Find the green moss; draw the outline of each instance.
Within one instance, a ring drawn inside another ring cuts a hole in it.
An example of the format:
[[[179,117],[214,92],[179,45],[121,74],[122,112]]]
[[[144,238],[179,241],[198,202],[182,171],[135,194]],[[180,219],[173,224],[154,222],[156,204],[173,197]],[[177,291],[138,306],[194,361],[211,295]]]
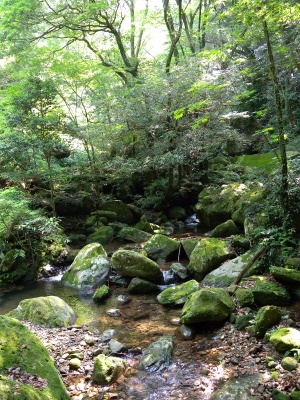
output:
[[[106,285],[102,285],[100,288],[96,289],[96,290],[93,296],[93,300],[98,303],[101,302],[108,297],[109,297],[110,293],[110,290],[108,286]]]
[[[262,154],[244,155],[236,158],[236,163],[243,166],[254,167],[258,168],[263,169],[265,173],[270,173],[275,170],[279,168],[279,163],[275,153],[264,153]]]
[[[199,284],[198,282],[194,280],[190,280],[190,281],[184,283],[180,285],[173,286],[166,289],[157,296],[157,299],[160,304],[167,304],[171,305],[180,304],[184,304],[188,296],[192,293],[198,290],[199,290]]]
[[[48,399],[55,400],[65,400],[70,399],[56,369],[53,361],[50,357],[46,349],[41,342],[30,330],[15,319],[5,316],[0,316],[0,374],[5,376],[9,367],[19,366],[22,370],[47,380],[48,386],[40,390],[41,396],[36,398],[40,400]],[[5,392],[5,387],[14,383],[9,382],[5,379],[1,379],[0,386]],[[24,394],[30,388],[23,387]],[[2,394],[0,391],[0,398],[6,399]],[[22,397],[25,399],[31,399],[31,397]],[[12,397],[7,397],[7,399],[12,399]]]

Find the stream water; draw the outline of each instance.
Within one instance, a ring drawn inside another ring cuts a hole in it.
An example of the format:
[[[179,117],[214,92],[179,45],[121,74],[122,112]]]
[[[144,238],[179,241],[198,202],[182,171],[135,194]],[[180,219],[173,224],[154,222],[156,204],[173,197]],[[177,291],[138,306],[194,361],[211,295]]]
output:
[[[162,307],[156,300],[156,294],[150,295],[134,295],[130,296],[131,301],[126,304],[118,304],[117,297],[122,294],[126,294],[126,288],[112,286],[112,296],[102,304],[94,303],[91,295],[85,295],[77,291],[62,285],[60,281],[61,275],[37,281],[29,286],[18,286],[8,289],[0,289],[0,314],[5,314],[17,307],[21,300],[34,297],[54,295],[63,299],[74,309],[78,316],[76,324],[87,324],[90,330],[100,335],[107,329],[115,329],[115,338],[130,348],[137,347],[144,348],[161,336],[170,335],[175,338],[174,357],[171,365],[163,370],[156,373],[147,373],[139,370],[129,377],[125,377],[123,383],[120,387],[117,399],[136,400],[208,400],[220,385],[231,376],[228,372],[224,373],[222,358],[222,344],[217,331],[205,332],[198,332],[194,340],[186,341],[178,338],[178,326],[182,308],[170,308]],[[108,316],[107,311],[113,308],[119,308],[121,312],[121,317]],[[239,395],[235,397],[228,397],[228,399],[240,399]],[[163,265],[162,269],[167,269],[169,265]]]

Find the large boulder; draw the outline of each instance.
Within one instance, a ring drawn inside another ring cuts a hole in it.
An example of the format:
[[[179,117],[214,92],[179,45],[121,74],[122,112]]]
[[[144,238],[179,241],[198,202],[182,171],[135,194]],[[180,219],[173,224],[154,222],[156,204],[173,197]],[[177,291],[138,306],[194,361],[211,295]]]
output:
[[[143,293],[155,293],[159,290],[157,285],[147,280],[139,278],[133,278],[129,284],[127,288],[128,293],[134,293],[132,294]]]
[[[213,229],[211,233],[211,237],[216,237],[214,238],[223,237],[228,237],[234,235],[238,233],[238,230],[233,220],[230,219],[225,222],[221,224],[220,224]]]
[[[118,200],[113,200],[102,204],[100,207],[100,210],[110,211],[115,213],[116,215],[116,221],[130,225],[134,223],[134,219],[133,215],[129,206],[122,202]]]
[[[184,324],[204,323],[211,322],[222,322],[229,318],[230,314],[235,311],[235,306],[228,293],[222,288],[204,288],[195,292],[189,296],[183,308],[181,317]]]
[[[164,235],[160,234],[155,234],[147,241],[144,247],[148,257],[156,261],[164,261],[174,254],[178,252],[180,244],[179,240],[170,238]]]
[[[75,258],[69,269],[65,273],[62,278],[62,282],[64,285],[73,287],[82,290],[89,290],[94,289],[106,283],[108,277],[110,272],[110,264],[107,258],[107,254],[101,244],[97,243],[92,243],[82,248]]]
[[[255,336],[259,338],[262,338],[265,334],[268,329],[275,325],[279,323],[281,319],[281,313],[280,309],[276,306],[265,306],[260,308],[252,325],[249,329],[251,333]]]
[[[125,369],[125,363],[122,359],[115,357],[110,357],[103,354],[99,354],[101,355],[96,356],[94,360],[93,381],[102,385],[109,385],[116,381],[123,373]]]
[[[228,259],[235,257],[234,253],[229,247],[226,241],[214,238],[204,238],[197,245],[192,252],[190,258],[190,262],[188,267],[189,271],[197,280],[201,281],[208,273],[217,268],[225,261]]]
[[[235,209],[233,213],[232,212],[232,217],[233,221],[242,225],[244,224],[245,219],[247,215],[247,211],[256,204],[260,205],[265,197],[265,191],[263,185],[260,183],[252,183],[248,186],[248,190],[245,191],[237,201],[235,205]],[[254,218],[250,218],[251,221]]]
[[[162,366],[170,363],[172,355],[173,345],[172,337],[164,336],[159,339],[148,346],[148,347],[144,352],[141,358],[140,362],[140,366],[144,369],[151,372],[158,370]]]
[[[106,244],[110,243],[113,238],[114,233],[113,228],[112,226],[102,226],[94,232],[90,234],[87,238],[87,243],[99,243],[103,245]]]
[[[58,373],[55,367],[54,362],[41,342],[30,330],[15,319],[5,316],[0,316],[0,344],[1,342],[0,357],[0,396],[1,400],[23,399],[42,400],[68,400],[70,399]],[[38,378],[41,384],[39,388],[35,388],[29,384],[23,384],[17,380],[14,380],[11,373],[8,373],[9,368],[17,366],[25,374],[35,382]]]
[[[300,283],[300,270],[293,269],[289,268],[279,267],[273,266],[269,269],[271,274],[277,281],[288,284],[294,284],[299,285]]]
[[[185,303],[188,296],[199,289],[199,284],[198,282],[194,280],[190,280],[190,281],[174,286],[167,288],[163,291],[157,296],[157,299],[160,304],[167,305],[176,305],[183,304]]]
[[[184,250],[184,251],[189,259],[190,259],[192,252],[199,242],[200,241],[196,238],[189,238],[181,241],[182,246]]]
[[[137,243],[140,243],[145,242],[151,238],[152,236],[153,235],[149,233],[132,227],[123,227],[119,232],[117,236],[120,238]]]
[[[300,331],[294,328],[281,328],[276,331],[271,335],[269,340],[276,350],[283,353],[294,348],[300,349]]]
[[[270,305],[282,306],[286,306],[290,304],[291,297],[289,293],[284,286],[278,283],[268,279],[268,277],[264,276],[253,276],[249,278],[242,281],[242,287],[244,285],[250,289],[254,295],[255,303],[261,306]]]
[[[162,273],[158,265],[154,261],[143,255],[131,250],[121,250],[115,251],[111,259],[112,266],[117,273],[122,276],[137,277],[155,282],[160,281],[162,277]]]
[[[202,282],[203,286],[224,287],[228,287],[236,278],[245,267],[253,255],[253,251],[248,251],[242,255],[230,260],[225,261],[222,265],[212,271],[205,276]],[[252,267],[249,272],[244,276],[249,276],[247,275],[251,274]],[[253,269],[257,264],[257,262],[253,264]]]
[[[75,323],[77,316],[73,309],[63,300],[55,296],[48,296],[44,297],[39,297],[22,300],[16,309],[12,310],[8,315],[21,321],[29,321],[37,325],[42,325],[49,328],[60,327],[66,327]]]
[[[236,203],[241,196],[249,189],[246,185],[239,183],[232,183],[228,185],[222,185],[222,187],[207,187],[199,194],[198,201],[196,205],[196,213],[201,222],[201,224],[209,228],[213,228],[231,218],[232,213],[234,212]]]

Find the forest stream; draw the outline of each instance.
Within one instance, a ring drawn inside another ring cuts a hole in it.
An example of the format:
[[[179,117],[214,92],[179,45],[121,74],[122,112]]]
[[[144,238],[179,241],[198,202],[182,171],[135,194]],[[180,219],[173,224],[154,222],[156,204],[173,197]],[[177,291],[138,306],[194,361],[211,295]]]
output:
[[[179,328],[180,322],[181,308],[161,306],[156,300],[156,295],[130,295],[130,302],[123,304],[117,301],[118,296],[126,294],[126,289],[111,285],[112,295],[102,304],[96,304],[90,295],[85,295],[61,284],[59,276],[43,279],[28,287],[22,286],[0,292],[0,314],[5,314],[15,308],[25,298],[54,295],[63,299],[74,309],[78,316],[75,326],[57,329],[48,329],[25,323],[44,343],[55,361],[72,400],[92,399],[146,400],[205,399],[269,399],[274,388],[282,390],[300,390],[300,383],[294,373],[278,368],[278,379],[274,380],[270,371],[266,367],[266,356],[273,356],[276,361],[276,352],[269,343],[265,343],[244,331],[238,331],[235,326],[228,322],[220,327],[207,327],[199,331],[188,341]],[[120,354],[126,361],[127,367],[124,375],[113,385],[105,387],[93,383],[91,376],[93,365],[93,356],[105,348],[105,338],[107,334],[126,346],[127,350]],[[138,365],[142,352],[149,344],[165,335],[173,337],[173,356],[171,364],[163,367],[158,372],[143,372]],[[83,358],[79,370],[70,370],[66,356],[71,348],[81,352]],[[297,305],[291,308],[292,315],[296,321],[300,321]],[[109,310],[120,309],[120,315],[116,317],[109,315]],[[162,269],[168,269],[168,265],[163,265]]]

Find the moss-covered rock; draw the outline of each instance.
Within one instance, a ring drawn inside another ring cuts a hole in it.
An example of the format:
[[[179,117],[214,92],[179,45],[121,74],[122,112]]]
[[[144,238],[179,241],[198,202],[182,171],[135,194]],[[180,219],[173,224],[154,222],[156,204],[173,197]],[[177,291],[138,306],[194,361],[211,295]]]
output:
[[[234,221],[235,222],[243,225],[246,217],[249,213],[249,210],[256,204],[261,204],[265,197],[264,186],[260,183],[253,183],[247,187],[249,188],[240,196],[235,205],[235,209],[231,216]]]
[[[281,318],[281,313],[280,309],[276,306],[265,306],[260,308],[257,314],[253,324],[250,330],[251,333],[255,336],[259,338],[262,338],[265,334],[268,329],[275,325],[279,323]]]
[[[34,400],[66,400],[70,399],[57,371],[54,365],[54,362],[41,342],[30,330],[15,319],[5,316],[0,316],[0,396],[1,400],[27,399]],[[7,372],[9,368],[19,366],[21,370],[45,380],[47,385],[39,389],[12,380],[7,377]]]
[[[109,297],[111,293],[110,288],[106,285],[102,285],[99,289],[98,287],[94,293],[93,298],[93,299],[95,302],[100,303],[104,300]]]
[[[66,327],[75,323],[77,316],[73,309],[63,300],[55,296],[47,296],[43,297],[40,297],[22,300],[16,309],[12,310],[8,315],[21,321],[29,321],[37,325],[45,326],[49,328],[60,327]]]
[[[298,366],[298,360],[297,360],[293,357],[284,357],[281,362],[282,367],[286,370],[288,371],[292,371],[296,369]]]
[[[152,234],[149,233],[135,228],[129,227],[123,227],[119,232],[117,236],[123,239],[137,243],[140,243],[145,242],[151,238]]]
[[[87,238],[87,243],[95,243],[106,244],[110,243],[113,238],[113,230],[112,226],[102,226],[94,232],[90,234]]]
[[[296,348],[300,349],[300,331],[294,328],[281,328],[276,331],[270,336],[270,340],[271,344],[275,347],[276,350],[283,353],[294,348]]]
[[[183,283],[182,284],[170,287],[161,292],[157,297],[157,299],[160,304],[169,305],[176,305],[183,304],[185,303],[188,296],[199,289],[199,284],[198,282],[194,280],[190,280],[190,281]]]
[[[168,336],[164,336],[149,345],[142,355],[140,362],[140,366],[144,369],[148,371],[152,372],[157,370],[163,365],[169,364],[171,360],[173,347],[173,342],[172,337]]]
[[[129,206],[122,202],[118,200],[113,200],[105,203],[100,206],[100,210],[108,211],[112,212],[116,214],[116,218],[115,216],[116,221],[130,225],[134,223],[134,218],[131,210]]]
[[[227,292],[222,288],[204,288],[191,294],[188,298],[182,310],[182,322],[185,324],[214,322],[222,322],[229,318],[230,314],[236,310],[233,302]]]
[[[222,287],[228,287],[245,267],[253,255],[253,251],[248,251],[242,255],[226,261],[221,265],[206,275],[201,283],[205,286]],[[251,275],[251,269],[245,276]],[[255,269],[256,263],[253,266]]]
[[[238,230],[233,220],[230,219],[225,222],[221,224],[220,224],[213,229],[211,233],[211,237],[216,237],[214,238],[223,237],[228,237],[232,235],[234,235],[238,233]]]
[[[192,252],[199,242],[199,240],[195,238],[188,238],[190,239],[186,239],[182,240],[182,246],[189,260]]]
[[[82,290],[86,290],[95,289],[106,282],[110,272],[110,264],[107,258],[107,254],[101,244],[97,243],[92,243],[82,248],[75,258],[69,269],[66,271],[61,280],[64,285],[73,287]]]
[[[270,272],[275,279],[280,282],[291,284],[300,284],[300,271],[295,269],[280,267],[273,266],[270,268]]]
[[[189,276],[189,274],[188,270],[186,266],[182,264],[177,262],[178,263],[172,263],[170,268],[173,273],[181,279],[184,280]]]
[[[133,278],[129,284],[126,290],[130,293],[136,293],[134,294],[141,293],[155,293],[159,290],[157,286],[157,285],[152,282],[139,278]]]
[[[218,267],[226,260],[234,257],[235,255],[231,249],[230,249],[225,241],[219,239],[213,238],[203,238],[199,243],[194,249],[190,257],[190,262],[188,268],[190,272],[196,279],[200,281],[210,272]]]
[[[156,261],[164,261],[173,255],[178,252],[180,244],[179,240],[170,238],[164,235],[160,234],[155,234],[147,241],[144,247],[148,257]]]
[[[109,385],[116,381],[123,373],[125,369],[125,363],[122,359],[115,357],[108,357],[103,354],[99,354],[94,360],[93,381],[102,385]]]
[[[235,291],[235,295],[237,302],[238,305],[243,308],[244,307],[251,307],[254,303],[254,296],[251,290],[243,288],[239,288]]]
[[[145,215],[141,216],[140,220],[134,227],[137,229],[153,234],[155,230],[159,229],[159,225],[154,224],[149,222],[146,217],[147,216],[143,216]]]
[[[284,286],[276,282],[270,280],[265,276],[253,276],[249,278],[242,281],[242,284],[246,283],[251,284],[249,288],[252,292],[256,303],[261,306],[268,305],[286,306],[290,304],[291,297],[290,295]]]
[[[241,196],[247,191],[249,190],[246,185],[238,183],[233,183],[228,185],[224,185],[221,187],[207,187],[199,194],[198,201],[196,205],[196,213],[202,224],[210,228],[213,228],[231,218],[232,213],[234,212],[236,203]]]
[[[113,253],[111,260],[112,266],[117,273],[122,276],[137,277],[155,282],[158,282],[162,277],[162,273],[157,263],[145,256],[134,251],[130,250],[119,250]]]

